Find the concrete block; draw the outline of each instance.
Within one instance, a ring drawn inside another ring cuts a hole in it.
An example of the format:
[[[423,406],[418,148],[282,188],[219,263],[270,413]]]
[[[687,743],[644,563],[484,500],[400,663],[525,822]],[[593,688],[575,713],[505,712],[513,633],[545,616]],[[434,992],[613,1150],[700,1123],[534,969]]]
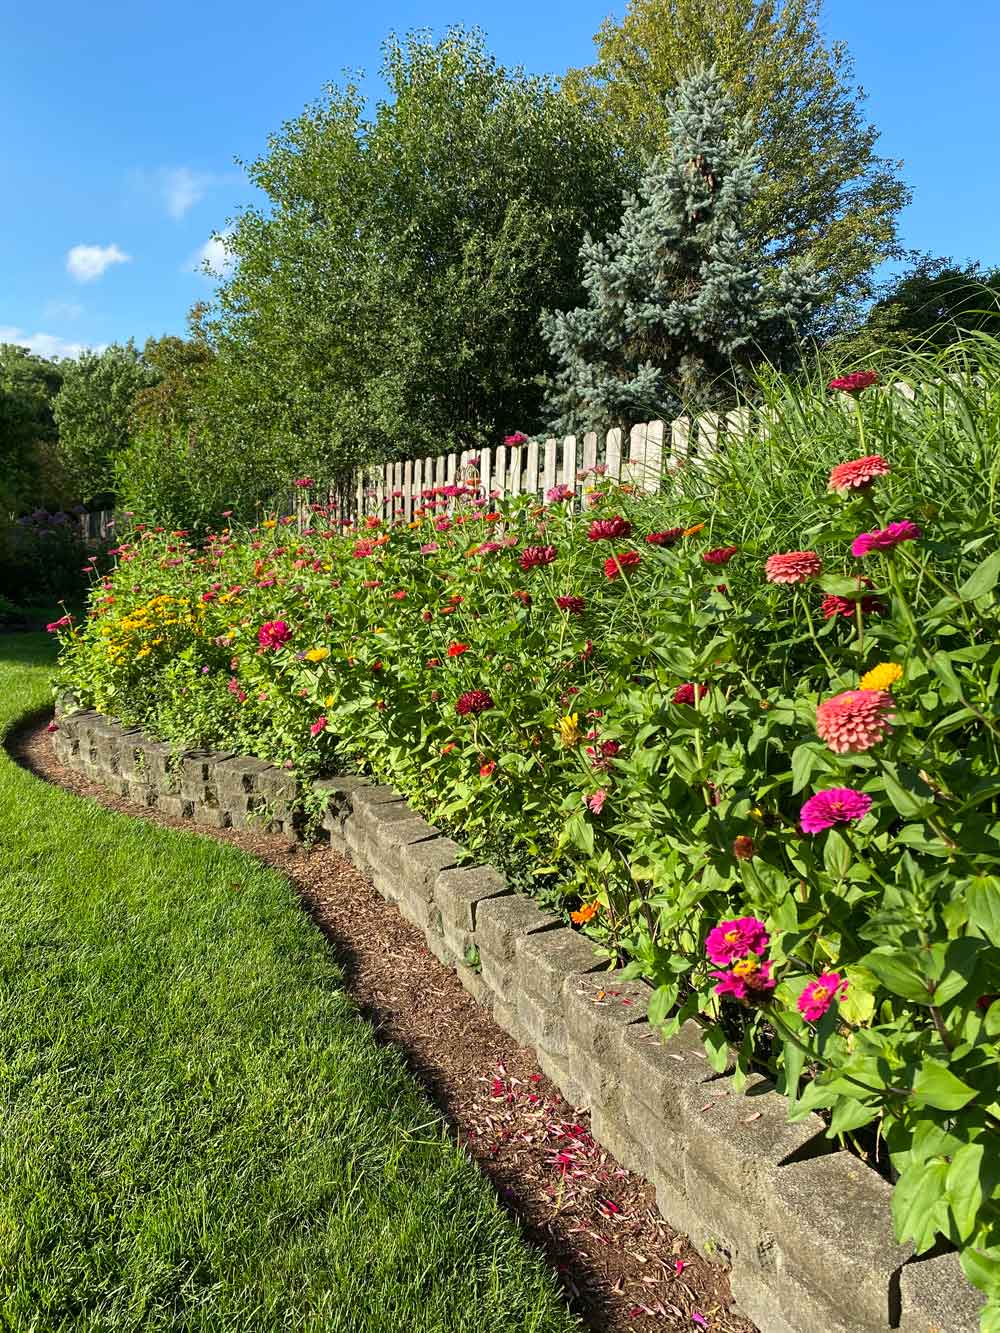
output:
[[[613,1101],[610,1105],[588,1097],[584,1103],[590,1111],[593,1136],[625,1169],[647,1179],[651,1171],[651,1157],[647,1145],[634,1137],[619,1105]],[[572,1076],[576,1067],[570,1059],[570,1071]],[[588,1091],[584,1088],[585,1097]]]
[[[469,867],[444,870],[439,873],[435,881],[434,898],[441,910],[443,918],[457,928],[471,933],[475,931],[477,906],[481,901],[510,894],[510,890],[504,878],[489,867]]]
[[[705,1058],[700,1028],[692,1021],[685,1024],[675,1036],[664,1042],[658,1030],[643,1022],[627,1026],[622,1033],[620,1052],[621,1077],[626,1093],[630,1116],[634,1113],[637,1122],[647,1121],[678,1129],[682,1120],[680,1093],[684,1088],[702,1083],[712,1072]]]
[[[485,984],[479,971],[467,965],[460,960],[456,960],[454,965],[456,973],[464,989],[484,1008],[488,1011],[492,1011],[492,997]]]
[[[539,1066],[544,1074],[559,1090],[563,1098],[574,1109],[584,1103],[581,1091],[573,1080],[567,1061],[563,1060],[543,1049],[538,1049],[536,1053]]]
[[[494,1021],[522,1047],[529,1047],[530,1039],[524,1029],[519,1018],[516,1005],[507,1003],[495,996],[493,1001],[492,1012]]]
[[[952,1253],[931,1258],[916,1257],[902,1267],[899,1280],[900,1310],[899,1333],[979,1333],[981,1312],[986,1300],[985,1295],[970,1284],[964,1275],[957,1254]]]
[[[411,817],[378,824],[373,828],[369,843],[369,858],[374,866],[393,879],[394,896],[398,897],[404,877],[402,871],[401,857],[402,849],[411,845],[423,843],[436,838],[439,831],[420,817],[411,815]],[[395,806],[387,806],[384,810],[396,810]]]
[[[456,866],[461,854],[460,846],[447,837],[437,837],[430,840],[418,840],[400,845],[400,875],[407,895],[430,902],[433,898],[436,879],[442,871]]]
[[[861,1161],[843,1151],[779,1168],[771,1185],[769,1222],[777,1243],[777,1274],[791,1276],[809,1291],[827,1299],[851,1328],[863,1329],[889,1323],[890,1293],[895,1273],[910,1256],[912,1249],[895,1243],[890,1208],[892,1186]]]
[[[737,1307],[765,1333],[889,1333],[889,1322],[859,1323],[843,1316],[836,1306],[818,1293],[808,1291],[790,1275],[765,1274],[739,1263],[730,1274],[730,1288]]]
[[[193,806],[193,818],[196,823],[205,827],[220,829],[231,827],[231,817],[229,813],[215,806],[195,802]]]
[[[532,993],[548,1003],[561,1002],[562,985],[568,977],[576,973],[593,972],[607,963],[606,957],[587,939],[572,929],[563,928],[517,937],[516,952],[519,981],[524,991]]]
[[[622,979],[619,971],[570,976],[564,983],[562,1007],[566,1017],[568,1036],[568,1055],[575,1081],[587,1092],[589,1098],[607,1104],[621,1099],[621,1049],[624,1032],[629,1025],[644,1020],[651,990],[642,982]]]
[[[520,1022],[536,1049],[544,1051],[566,1063],[568,1072],[569,1060],[567,1029],[561,1006],[555,1002],[548,1003],[522,990],[518,995],[517,1010]],[[579,1082],[574,1078],[574,1087],[579,1088]]]
[[[449,917],[442,915],[442,931],[445,943],[456,960],[465,961],[476,947],[474,934],[456,925]]]
[[[392,788],[384,785],[371,785],[365,781],[364,785],[355,786],[350,792],[350,802],[352,809],[355,813],[365,810],[377,805],[399,803],[404,800],[403,796]]]
[[[489,955],[498,963],[510,964],[512,972],[516,957],[516,943],[518,938],[558,927],[560,922],[556,915],[543,909],[524,894],[513,893],[506,896],[482,901],[477,907],[476,922],[477,943],[483,956]]]
[[[161,813],[170,817],[188,819],[193,817],[193,802],[183,799],[180,795],[161,792],[158,797],[157,808]]]
[[[290,807],[295,807],[299,796],[298,781],[294,773],[275,765],[270,765],[257,776],[256,789],[272,804],[280,804]]]

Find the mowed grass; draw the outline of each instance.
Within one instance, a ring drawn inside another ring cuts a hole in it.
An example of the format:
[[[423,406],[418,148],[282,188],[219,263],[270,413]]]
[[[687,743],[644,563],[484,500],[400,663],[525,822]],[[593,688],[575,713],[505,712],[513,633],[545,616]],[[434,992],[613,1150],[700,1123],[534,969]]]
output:
[[[380,1048],[345,994],[330,948],[300,910],[286,881],[232,848],[116,815],[37,781],[0,752],[0,1328],[36,1333],[58,1330],[364,1331],[473,1330],[560,1332],[576,1329],[540,1256],[529,1250],[477,1171],[452,1144],[396,1052]],[[52,650],[44,635],[0,636],[0,733],[47,702]]]

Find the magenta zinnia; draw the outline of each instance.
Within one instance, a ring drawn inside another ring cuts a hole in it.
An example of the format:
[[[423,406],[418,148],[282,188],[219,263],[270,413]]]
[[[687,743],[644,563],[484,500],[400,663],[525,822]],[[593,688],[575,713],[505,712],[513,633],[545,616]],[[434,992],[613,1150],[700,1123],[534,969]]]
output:
[[[629,521],[620,516],[614,516],[607,519],[592,520],[587,532],[587,536],[590,541],[607,540],[614,540],[620,537],[626,537],[631,534],[632,526]]]
[[[707,936],[705,946],[706,955],[713,963],[724,966],[751,953],[762,955],[768,946],[769,938],[764,922],[752,916],[746,916],[719,923]]]
[[[768,581],[779,584],[799,584],[818,576],[822,571],[822,562],[816,553],[811,551],[793,551],[771,555],[765,563],[765,574]]]
[[[816,725],[818,734],[835,753],[860,753],[866,751],[879,742],[891,731],[895,705],[892,695],[884,691],[858,689],[843,692],[821,703],[817,708]]]
[[[836,824],[858,821],[869,812],[873,799],[867,794],[848,788],[833,788],[816,793],[803,804],[800,813],[800,823],[804,832],[812,834],[822,832]]]
[[[916,524],[908,520],[902,520],[890,524],[884,529],[862,533],[852,541],[851,554],[856,557],[863,557],[874,551],[891,549],[901,543],[917,539],[922,535],[921,530]]]
[[[771,963],[767,959],[759,963],[756,958],[749,957],[738,961],[730,972],[712,972],[711,976],[719,981],[714,989],[716,994],[729,996],[742,1001],[752,999],[764,1000],[775,987],[775,981],[771,974]]]
[[[879,377],[876,371],[863,371],[854,373],[833,380],[828,383],[828,389],[841,391],[851,395],[856,395],[877,382]]]
[[[536,567],[550,564],[556,559],[556,548],[552,546],[529,546],[524,549],[518,561],[522,570],[528,571]]]
[[[738,547],[734,546],[716,548],[703,553],[702,560],[706,563],[714,565],[724,565],[728,563],[738,551]]]
[[[476,689],[461,694],[455,704],[456,712],[461,716],[472,714],[477,715],[494,708],[494,700],[488,691]]]
[[[885,457],[876,454],[843,462],[833,467],[829,475],[828,489],[844,494],[851,490],[866,489],[871,486],[874,480],[889,473],[890,467]]]
[[[825,1014],[834,1000],[842,998],[848,986],[848,981],[836,972],[825,972],[805,987],[797,1002],[797,1006],[807,1021],[816,1022]]]
[[[262,624],[258,631],[258,642],[262,650],[275,650],[285,645],[291,637],[291,631],[286,622],[279,620]]]

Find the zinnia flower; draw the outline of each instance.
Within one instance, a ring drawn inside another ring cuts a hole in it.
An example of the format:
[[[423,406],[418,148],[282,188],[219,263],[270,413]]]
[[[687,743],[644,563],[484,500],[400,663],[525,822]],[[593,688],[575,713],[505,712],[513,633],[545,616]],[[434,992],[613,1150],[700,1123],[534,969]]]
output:
[[[672,697],[672,703],[680,705],[693,705],[707,694],[708,686],[703,684],[685,683],[676,689]]]
[[[579,925],[586,924],[596,916],[600,908],[600,904],[596,902],[592,902],[583,906],[578,910],[571,913],[571,921]]]
[[[455,704],[456,711],[461,717],[470,714],[478,715],[495,707],[493,697],[485,690],[476,689],[461,694]]]
[[[800,584],[820,575],[822,571],[822,562],[816,553],[811,551],[794,551],[770,555],[765,564],[765,573],[768,581],[779,584]]]
[[[575,615],[581,615],[585,608],[585,599],[579,596],[571,595],[560,596],[555,599],[557,605],[560,609]]]
[[[528,443],[528,436],[519,431],[515,432],[505,437],[503,443],[508,446],[514,447]]]
[[[887,528],[863,533],[855,538],[851,546],[851,554],[856,557],[863,557],[875,551],[892,549],[900,543],[917,539],[922,535],[921,529],[909,519],[889,524]]]
[[[575,713],[564,716],[558,721],[557,728],[562,744],[568,747],[573,747],[580,744],[584,737],[579,725],[579,715]]]
[[[862,595],[857,598],[850,598],[831,594],[824,597],[821,606],[821,612],[826,620],[838,615],[847,618],[854,618],[858,604],[863,614],[882,614],[885,609],[884,605],[877,596]],[[866,579],[864,583],[868,588],[872,586],[870,581]]]
[[[308,650],[304,655],[306,660],[315,663],[319,663],[325,660],[330,654],[330,649],[327,647],[319,647]]]
[[[291,637],[291,630],[285,621],[266,622],[258,629],[258,642],[262,650],[275,650],[285,645]]]
[[[851,490],[868,489],[876,478],[889,474],[890,466],[885,458],[876,454],[843,462],[833,467],[829,475],[828,489],[844,494]]]
[[[440,549],[438,544],[434,542],[431,542],[420,545],[420,554],[424,555],[436,553]]]
[[[470,645],[458,642],[453,642],[448,649],[448,656],[452,658],[463,655],[468,649]]]
[[[530,607],[532,603],[531,595],[525,589],[516,589],[512,591],[512,596],[526,607]]]
[[[618,552],[617,556],[609,557],[604,563],[604,570],[606,577],[610,580],[617,579],[624,570],[634,568],[640,564],[641,558],[637,552],[632,551]]]
[[[352,550],[352,556],[359,559],[366,558],[371,555],[376,548],[376,544],[373,540],[361,539],[356,542]]]
[[[849,788],[833,788],[816,793],[805,802],[800,810],[800,823],[804,832],[814,834],[824,831],[839,823],[855,822],[861,820],[871,808],[872,798],[868,795]]]
[[[305,478],[296,479],[293,483],[296,487],[305,488],[311,488],[315,486],[315,481],[310,477],[303,477]]]
[[[522,552],[519,561],[520,568],[526,572],[536,567],[551,564],[556,558],[556,548],[552,546],[528,546]]]
[[[327,727],[328,724],[326,716],[320,716],[310,727],[311,736],[316,737],[322,733]]]
[[[836,972],[826,972],[807,985],[798,999],[797,1006],[808,1022],[816,1022],[825,1014],[834,1000],[842,998],[848,986],[848,980]]]
[[[606,789],[600,789],[584,799],[589,810],[596,815],[600,815],[606,801],[608,793]]]
[[[768,960],[758,963],[754,958],[742,959],[730,972],[712,972],[711,975],[719,981],[714,990],[717,995],[729,995],[738,1000],[759,999],[765,998],[767,993],[775,988],[775,981],[771,975],[771,964]]]
[[[843,377],[832,380],[828,383],[828,389],[841,391],[853,396],[858,394],[878,381],[878,374],[874,371],[863,371],[853,373]]]
[[[481,777],[486,778],[490,777],[495,770],[497,765],[495,761],[488,761],[480,766],[479,772]]]
[[[546,492],[546,500],[551,503],[557,503],[572,500],[575,495],[575,491],[571,488],[563,484],[549,488]]]
[[[615,516],[610,518],[591,521],[586,535],[590,541],[607,540],[615,540],[621,537],[628,537],[632,531],[632,524],[621,516]]]
[[[890,693],[884,691],[859,689],[843,692],[821,703],[817,708],[816,731],[835,753],[858,753],[866,751],[879,742],[891,731],[891,721],[894,715],[894,701]]]
[[[865,690],[890,691],[893,684],[903,677],[903,669],[898,663],[879,663],[860,678],[859,688]]]
[[[654,546],[665,547],[673,546],[683,536],[683,530],[680,528],[673,528],[665,531],[649,533],[645,538],[646,543]]]
[[[739,860],[751,860],[755,853],[755,846],[752,838],[746,835],[739,835],[734,840],[732,846],[732,851],[735,858]]]
[[[734,546],[727,547],[716,548],[703,553],[702,558],[704,562],[714,565],[726,565],[738,551],[738,547]]]
[[[705,944],[706,955],[713,963],[724,966],[751,953],[763,955],[769,943],[769,937],[763,921],[751,916],[747,916],[719,923],[708,935]]]

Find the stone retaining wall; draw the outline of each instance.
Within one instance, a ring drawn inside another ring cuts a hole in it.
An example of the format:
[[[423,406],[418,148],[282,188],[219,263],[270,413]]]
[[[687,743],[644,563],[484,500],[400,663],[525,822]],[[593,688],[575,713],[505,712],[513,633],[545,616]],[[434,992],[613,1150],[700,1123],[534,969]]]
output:
[[[327,802],[321,837],[371,877],[377,889],[422,931],[433,954],[456,971],[463,985],[519,1043],[534,1048],[541,1067],[570,1103],[590,1110],[594,1136],[627,1168],[654,1182],[660,1213],[705,1255],[729,1261],[733,1295],[741,1310],[768,1333],[976,1333],[982,1297],[966,1283],[954,1254],[920,1258],[894,1241],[887,1181],[825,1138],[818,1117],[789,1125],[785,1101],[765,1078],[752,1078],[744,1096],[707,1066],[697,1026],[691,1022],[665,1044],[645,1019],[650,988],[605,969],[592,943],[524,895],[512,892],[495,869],[461,864],[461,848],[412,811],[396,791],[355,776],[317,782]],[[169,747],[92,712],[60,713],[53,741],[58,759],[120,795],[201,825],[294,832],[295,779],[284,771],[256,759],[194,750],[174,758]]]

